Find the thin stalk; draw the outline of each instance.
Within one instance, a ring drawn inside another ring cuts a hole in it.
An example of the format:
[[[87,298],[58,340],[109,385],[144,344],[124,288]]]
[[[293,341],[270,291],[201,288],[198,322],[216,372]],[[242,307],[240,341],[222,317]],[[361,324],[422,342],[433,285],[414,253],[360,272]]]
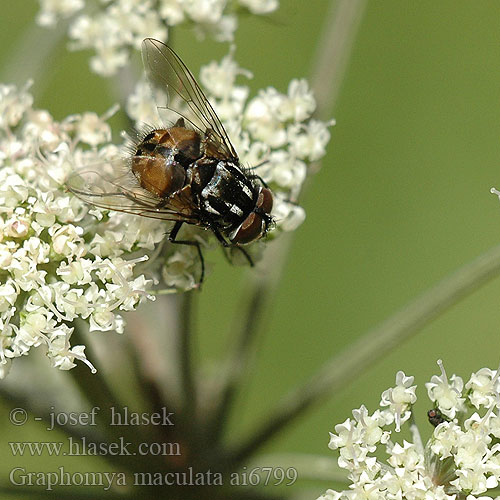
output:
[[[410,420],[410,430],[412,437],[412,441],[415,445],[418,452],[422,455],[424,455],[424,447],[420,433],[417,425],[415,421],[415,418],[413,410],[411,413]]]
[[[196,415],[197,390],[193,373],[192,350],[193,324],[195,324],[194,311],[194,295],[195,291],[186,292],[180,296],[179,321],[179,352],[178,357],[180,364],[180,376],[181,392],[183,400],[183,411],[186,421],[192,421]]]
[[[103,411],[110,408],[111,406],[120,407],[120,402],[116,399],[116,395],[101,372],[92,373],[88,367],[82,363],[78,363],[73,369],[68,372],[82,395],[92,406],[99,406]],[[81,344],[86,345],[81,332],[75,323],[72,338],[73,344]],[[104,412],[98,414],[107,421],[108,415],[104,416]],[[90,354],[90,358],[95,359],[96,357]],[[92,348],[88,345],[87,352]]]
[[[165,392],[162,387],[158,382],[158,380],[145,370],[140,355],[144,353],[136,349],[137,344],[130,342],[127,345],[127,350],[129,361],[129,365],[134,377],[136,388],[139,392],[141,397],[145,403],[148,410],[151,414],[156,413],[161,413],[164,408],[169,412],[178,413],[173,400],[165,396]],[[146,427],[149,434],[148,440],[157,442],[174,440],[173,434],[175,429],[169,426],[153,426]],[[129,337],[133,340],[133,334]]]
[[[253,312],[261,309],[260,305],[261,301],[265,300],[264,290],[262,294],[256,293],[251,296],[249,305],[243,322],[244,326],[239,336],[227,366],[223,373],[224,382],[221,389],[219,400],[216,406],[209,425],[207,435],[211,442],[215,443],[219,441],[228,420],[228,416],[237,392],[239,386],[253,355],[252,344],[258,330],[263,316]]]
[[[110,425],[111,407],[117,412],[121,412],[124,407],[123,403],[109,384],[106,376],[100,371],[94,374],[90,371],[86,365],[80,363],[68,373],[84,398],[94,407],[101,408],[95,416],[100,428],[104,429],[103,434],[106,439],[124,439],[136,445],[142,441],[148,441],[155,430],[148,426]],[[113,457],[109,456],[110,461],[117,461],[132,466],[141,464],[140,456],[119,456]],[[160,468],[164,465],[160,457],[150,457],[150,466]],[[72,338],[77,344],[89,345],[81,340],[81,335],[76,326]],[[90,352],[90,357],[97,360],[97,357]]]
[[[353,44],[366,7],[366,0],[341,0],[332,4],[318,45],[319,49],[316,55],[312,72],[312,87],[317,104],[317,116],[322,119],[327,120],[331,118],[331,113],[337,101],[352,49]]]
[[[251,357],[250,349],[260,323],[281,279],[292,239],[291,234],[283,234],[278,241],[272,243],[266,250],[265,258],[258,266],[262,269],[258,276],[254,273],[250,276],[244,296],[248,305],[245,315],[246,320],[239,334],[239,339],[228,358],[228,368],[221,386],[221,399],[215,411],[211,430],[215,432],[214,439],[220,436],[238,389],[247,372],[249,361]],[[313,71],[312,84],[317,103],[317,117],[328,120],[344,76],[354,39],[364,11],[366,0],[340,0],[333,3],[325,22]],[[241,313],[237,318],[241,325]]]
[[[169,303],[165,297],[158,297],[154,305],[159,309],[168,311],[166,317],[160,322],[146,321],[147,314],[130,314],[127,318],[127,328],[129,335],[129,341],[126,346],[127,354],[130,360],[132,371],[138,387],[152,412],[158,411],[165,406],[173,410],[175,408],[174,395],[168,392],[164,383],[165,374],[163,370],[166,361],[158,354],[164,350],[162,345],[160,349],[159,341],[165,338],[159,339],[159,335],[165,337],[165,330],[176,329],[176,323],[172,325],[172,319],[176,322]]]
[[[345,350],[332,358],[314,375],[303,385],[294,389],[281,401],[264,422],[243,444],[235,449],[231,458],[239,463],[244,460],[311,406],[318,403],[324,398],[344,387],[379,359],[450,308],[485,284],[500,275],[500,245],[491,249],[446,278],[414,300],[401,310],[360,337]]]

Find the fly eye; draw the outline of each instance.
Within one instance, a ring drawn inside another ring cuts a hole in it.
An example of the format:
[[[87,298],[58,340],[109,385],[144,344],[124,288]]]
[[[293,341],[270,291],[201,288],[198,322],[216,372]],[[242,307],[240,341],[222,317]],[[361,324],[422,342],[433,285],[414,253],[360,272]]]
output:
[[[231,241],[238,244],[246,244],[251,242],[257,239],[262,235],[263,231],[263,218],[258,214],[252,211],[248,216],[241,225]]]
[[[256,207],[260,209],[265,213],[268,214],[271,212],[273,205],[273,199],[272,194],[270,190],[266,188],[262,188],[260,192],[257,200]]]

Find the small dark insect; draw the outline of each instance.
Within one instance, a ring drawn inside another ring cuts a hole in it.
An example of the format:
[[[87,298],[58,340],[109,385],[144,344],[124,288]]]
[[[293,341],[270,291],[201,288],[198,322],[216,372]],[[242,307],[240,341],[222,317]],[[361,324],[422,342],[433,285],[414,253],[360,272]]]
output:
[[[430,410],[427,413],[429,423],[435,427],[444,422],[448,421],[448,420],[442,413],[439,409],[435,408]]]
[[[272,217],[273,195],[260,177],[242,166],[221,122],[192,74],[175,52],[165,44],[152,38],[146,38],[142,44],[142,59],[151,88],[164,101],[158,110],[167,109],[176,114],[177,119],[173,126],[151,130],[136,144],[130,156],[106,161],[94,170],[80,171],[69,178],[67,184],[70,191],[83,200],[98,207],[175,222],[168,238],[171,243],[196,246],[201,262],[200,284],[204,276],[204,262],[199,242],[192,240],[178,240],[176,236],[184,223],[200,226],[212,231],[223,247],[237,247],[253,266],[251,258],[242,246],[265,236],[273,221]]]

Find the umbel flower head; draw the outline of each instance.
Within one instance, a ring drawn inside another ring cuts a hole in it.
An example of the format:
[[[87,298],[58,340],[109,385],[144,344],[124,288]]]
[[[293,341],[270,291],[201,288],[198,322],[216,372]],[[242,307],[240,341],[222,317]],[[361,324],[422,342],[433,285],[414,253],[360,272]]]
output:
[[[148,296],[146,291],[153,282],[142,275],[134,275],[135,266],[148,258],[144,254],[132,255],[137,249],[151,250],[164,236],[162,228],[145,219],[130,217],[118,214],[111,217],[82,203],[64,188],[64,182],[76,164],[95,162],[116,153],[116,147],[108,143],[111,137],[110,127],[93,112],[70,116],[61,122],[56,122],[47,111],[32,109],[33,100],[26,87],[22,89],[0,84],[0,378],[5,375],[13,358],[28,354],[33,347],[44,346],[52,365],[61,369],[69,369],[75,366],[75,360],[84,361],[94,370],[84,353],[84,346],[71,346],[72,324],[76,319],[84,319],[92,330],[123,332],[123,320],[118,311],[131,311]]]
[[[182,23],[190,23],[199,37],[210,35],[218,41],[232,41],[238,23],[237,16],[238,11],[245,10],[255,15],[264,15],[269,14],[278,8],[279,0],[85,0],[39,0],[41,8],[36,20],[41,26],[54,27],[60,19],[71,18],[68,33],[72,49],[93,49],[95,54],[90,61],[91,70],[103,76],[110,76],[129,62],[130,49],[140,47],[142,40],[148,36],[163,40],[168,40],[168,27],[174,27]]]
[[[438,361],[441,371],[440,376],[434,376],[426,386],[429,399],[429,405],[440,418],[434,421],[435,429],[427,444],[423,445],[412,414],[416,398],[413,377],[407,377],[401,370],[396,377],[396,385],[382,394],[380,408],[371,414],[364,406],[353,411],[353,418],[335,426],[335,432],[330,434],[330,448],[339,452],[338,465],[348,471],[349,489],[344,491],[329,490],[317,500],[353,500],[362,499],[399,500],[403,499],[426,500],[468,500],[497,498],[500,475],[500,393],[499,371],[483,368],[472,374],[466,385],[456,374],[448,378],[442,362]],[[398,439],[398,435],[407,423],[410,427],[413,440]],[[383,449],[389,458],[383,462],[378,459]]]
[[[94,369],[85,356],[83,345],[72,346],[73,322],[78,319],[88,322],[90,331],[123,331],[123,320],[119,312],[133,310],[151,295],[152,286],[162,280],[170,290],[186,290],[196,286],[200,275],[200,262],[196,249],[186,245],[172,245],[165,250],[163,243],[172,223],[96,208],[84,203],[67,190],[65,182],[75,169],[103,164],[122,155],[122,148],[110,143],[111,131],[106,121],[114,109],[101,117],[91,112],[70,116],[58,123],[47,111],[33,109],[28,87],[20,89],[3,84],[0,88],[0,286],[0,377],[5,376],[13,358],[28,354],[33,347],[44,346],[52,365],[61,369],[71,369],[79,359]],[[230,54],[220,63],[213,63],[203,68],[201,80],[226,127],[244,165],[264,164],[258,173],[273,191],[275,200],[273,214],[277,226],[272,235],[295,229],[305,218],[303,209],[293,202],[299,192],[306,175],[307,162],[318,160],[324,153],[329,137],[328,124],[310,119],[316,104],[305,81],[292,81],[286,95],[270,87],[248,102],[248,87],[235,85],[236,75],[249,73],[239,68]],[[136,122],[153,122],[156,109],[144,83],[140,83],[128,102],[127,111]],[[188,225],[183,237],[199,241],[205,248],[216,240],[210,232]],[[254,260],[263,244],[257,241],[248,247]],[[141,265],[151,255],[156,266]],[[274,112],[277,105],[281,111],[277,116]]]

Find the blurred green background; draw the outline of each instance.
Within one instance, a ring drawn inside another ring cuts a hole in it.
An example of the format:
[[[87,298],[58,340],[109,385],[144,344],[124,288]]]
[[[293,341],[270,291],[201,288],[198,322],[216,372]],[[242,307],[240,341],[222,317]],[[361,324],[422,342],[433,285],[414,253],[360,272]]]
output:
[[[267,411],[293,386],[304,381],[334,354],[449,273],[498,243],[500,236],[500,204],[489,191],[492,186],[500,187],[500,3],[496,0],[418,0],[368,0],[333,115],[337,121],[322,169],[315,177],[303,201],[308,218],[296,234],[282,282],[265,317],[265,330],[260,331],[258,357],[233,417],[234,440],[267,418]],[[308,412],[267,447],[265,451],[327,454],[328,432],[363,403],[373,412],[383,390],[392,385],[397,370],[416,376],[422,403],[417,420],[428,434],[425,412],[430,408],[423,384],[438,372],[436,360],[442,358],[448,371],[466,377],[484,365],[495,369],[500,361],[500,280],[496,280],[471,296],[373,366],[339,393]],[[323,0],[309,2],[284,0],[272,21],[249,17],[242,19],[236,38],[236,60],[254,73],[253,91],[271,84],[284,92],[291,78],[309,76],[330,2]],[[32,87],[37,107],[49,109],[57,118],[85,110],[106,111],[114,100],[104,81],[87,70],[88,53],[68,53],[62,44],[47,60],[43,85]],[[210,370],[231,341],[237,290],[248,274],[219,260],[200,297],[198,359]],[[36,1],[9,2],[1,0],[0,68],[19,66],[20,74],[31,74],[15,51],[37,10]],[[187,28],[175,32],[175,46],[192,68],[226,53],[228,46],[197,42]],[[2,427],[3,441],[20,435],[5,422]],[[3,470],[11,470],[6,445],[2,443]],[[23,377],[15,363],[10,377]],[[2,73],[3,80],[9,82],[9,74]],[[326,485],[313,490],[319,495]]]

